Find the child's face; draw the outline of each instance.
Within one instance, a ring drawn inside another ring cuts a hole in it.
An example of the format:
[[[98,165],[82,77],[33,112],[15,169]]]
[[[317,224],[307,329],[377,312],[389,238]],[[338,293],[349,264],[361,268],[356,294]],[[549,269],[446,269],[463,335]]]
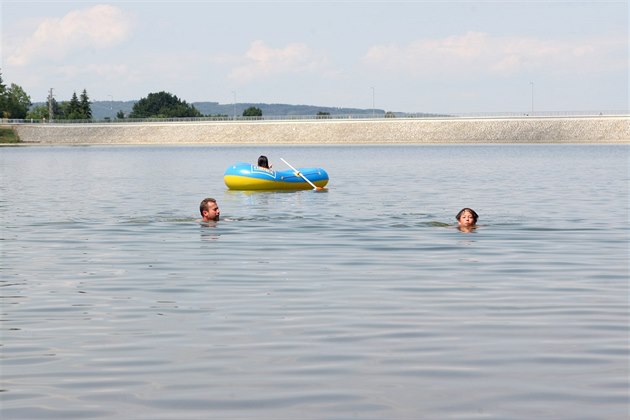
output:
[[[460,226],[467,227],[474,226],[475,222],[472,213],[468,211],[464,211],[461,215],[458,222]]]

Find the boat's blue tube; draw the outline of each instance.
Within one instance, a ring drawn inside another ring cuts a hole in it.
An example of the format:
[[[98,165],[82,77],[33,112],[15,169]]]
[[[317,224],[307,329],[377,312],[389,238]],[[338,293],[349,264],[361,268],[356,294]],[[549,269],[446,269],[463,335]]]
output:
[[[238,190],[303,190],[312,189],[312,186],[309,184],[292,170],[278,171],[264,168],[248,163],[237,163],[227,168],[224,174],[224,182],[229,189]],[[327,172],[321,168],[297,168],[301,174],[318,187],[324,187],[328,182],[329,178]]]

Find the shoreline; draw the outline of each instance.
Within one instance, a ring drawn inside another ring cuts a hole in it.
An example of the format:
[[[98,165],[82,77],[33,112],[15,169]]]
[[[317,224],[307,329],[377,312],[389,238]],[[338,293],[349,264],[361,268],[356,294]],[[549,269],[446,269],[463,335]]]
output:
[[[244,145],[328,145],[449,144],[508,144],[559,143],[630,144],[630,118],[625,116],[559,117],[529,117],[505,118],[474,118],[364,119],[284,120],[225,121],[157,122],[123,122],[72,124],[4,124],[13,127],[21,141],[10,145]]]

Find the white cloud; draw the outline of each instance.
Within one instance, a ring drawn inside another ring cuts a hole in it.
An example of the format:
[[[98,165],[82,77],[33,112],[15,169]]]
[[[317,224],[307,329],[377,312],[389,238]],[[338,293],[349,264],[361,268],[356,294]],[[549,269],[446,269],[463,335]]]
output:
[[[56,61],[61,61],[75,51],[82,50],[110,48],[126,40],[131,30],[131,21],[119,8],[109,5],[96,5],[88,9],[73,11],[60,18],[49,18],[42,21],[31,35],[8,56],[9,65],[22,66],[45,59]]]
[[[248,82],[265,77],[290,73],[317,72],[327,74],[335,73],[330,70],[327,59],[310,49],[307,45],[300,43],[292,43],[283,48],[271,48],[262,41],[258,40],[252,43],[249,49],[241,60],[242,64],[233,69],[229,75],[230,79],[237,80],[243,82]]]
[[[556,75],[568,74],[577,71],[596,71],[617,70],[626,57],[627,40],[604,38],[581,40],[546,40],[530,37],[493,37],[487,33],[469,32],[463,35],[437,39],[421,39],[405,45],[392,44],[374,46],[364,55],[364,61],[367,65],[394,73],[411,73],[419,77],[467,75],[509,76],[520,72],[537,71],[541,70]]]

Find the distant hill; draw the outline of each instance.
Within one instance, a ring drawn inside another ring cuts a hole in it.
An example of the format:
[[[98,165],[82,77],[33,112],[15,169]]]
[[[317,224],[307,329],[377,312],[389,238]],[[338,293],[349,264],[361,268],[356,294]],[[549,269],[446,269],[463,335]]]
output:
[[[328,113],[332,116],[339,115],[344,115],[363,116],[368,117],[373,115],[380,116],[384,115],[385,111],[381,109],[366,109],[350,108],[328,107],[309,105],[250,103],[222,104],[215,102],[193,102],[191,104],[204,115],[212,116],[219,115],[225,115],[229,117],[237,116],[241,116],[244,110],[250,107],[256,107],[262,110],[263,116],[281,117],[314,116],[320,112]],[[95,120],[102,120],[108,118],[114,119],[120,110],[127,116],[132,110],[134,105],[137,101],[95,101],[91,103],[92,114]],[[400,112],[392,112],[395,116],[400,117],[409,115],[408,113]],[[35,103],[32,106],[47,105],[41,102]],[[430,114],[420,114],[428,116]]]
[[[216,102],[196,102],[191,104],[204,115],[226,115],[231,116],[235,115],[239,116],[242,115],[244,110],[250,107],[256,107],[261,109],[263,116],[313,116],[318,114],[318,112],[326,112],[332,115],[371,115],[373,110],[350,108],[327,107],[308,105],[275,104],[257,103],[220,104]],[[376,109],[374,112],[382,115],[385,111]]]

